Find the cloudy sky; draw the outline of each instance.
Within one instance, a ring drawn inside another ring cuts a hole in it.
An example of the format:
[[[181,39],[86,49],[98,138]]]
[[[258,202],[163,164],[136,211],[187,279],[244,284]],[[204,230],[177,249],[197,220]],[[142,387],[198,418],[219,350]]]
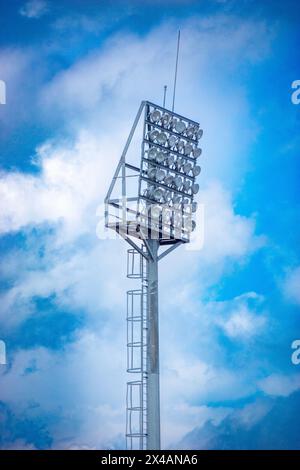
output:
[[[164,84],[172,87],[177,31],[180,27],[182,39],[177,92],[176,111],[200,122],[204,130],[199,200],[205,207],[204,244],[202,250],[179,249],[160,263],[160,306],[162,439],[164,448],[300,448],[300,428],[296,418],[300,411],[300,367],[291,362],[293,340],[300,339],[300,315],[299,198],[300,106],[292,102],[292,82],[300,78],[299,51],[299,6],[297,0],[276,1],[232,0],[125,0],[60,0],[0,1],[0,79],[6,81],[6,105],[0,105],[0,340],[6,341],[7,365],[0,365],[0,448],[124,448],[126,374],[125,293],[134,281],[126,280],[126,247],[124,241],[99,239],[97,226],[101,225],[101,205],[140,102],[145,99],[161,104]]]

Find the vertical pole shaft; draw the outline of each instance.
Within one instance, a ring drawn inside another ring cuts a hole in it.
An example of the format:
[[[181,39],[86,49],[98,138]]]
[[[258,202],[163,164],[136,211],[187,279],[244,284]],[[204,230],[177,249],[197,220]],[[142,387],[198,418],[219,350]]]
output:
[[[148,274],[148,300],[147,304],[148,312],[148,330],[147,353],[147,450],[160,450],[160,401],[159,378],[159,333],[158,310],[158,252],[159,242],[155,239],[149,239],[148,242],[153,254],[153,261],[150,257],[147,262]]]

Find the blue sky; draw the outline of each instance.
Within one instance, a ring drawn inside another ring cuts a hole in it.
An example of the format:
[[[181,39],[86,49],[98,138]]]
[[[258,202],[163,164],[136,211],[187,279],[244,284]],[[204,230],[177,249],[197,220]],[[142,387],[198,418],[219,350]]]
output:
[[[142,98],[161,103],[164,83],[172,87],[176,32],[180,27],[182,35],[176,110],[200,122],[204,129],[199,200],[205,207],[205,240],[202,250],[179,249],[160,263],[161,294],[160,299],[162,426],[163,446],[191,448],[300,448],[299,426],[295,418],[300,408],[300,367],[291,362],[291,342],[300,338],[299,181],[299,139],[300,105],[293,105],[291,83],[299,78],[300,8],[296,1],[195,1],[191,0],[133,1],[65,1],[36,0],[1,2],[0,33],[0,78],[7,83],[7,104],[0,106],[0,278],[0,338],[6,342],[8,365],[0,365],[0,448],[124,448],[125,411],[125,290],[133,287],[125,277],[126,247],[122,241],[98,239],[97,226],[102,202],[132,122]]]

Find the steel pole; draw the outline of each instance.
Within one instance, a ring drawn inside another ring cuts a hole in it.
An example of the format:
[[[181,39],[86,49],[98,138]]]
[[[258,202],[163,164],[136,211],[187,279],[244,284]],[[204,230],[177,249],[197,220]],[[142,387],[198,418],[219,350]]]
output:
[[[160,450],[160,398],[159,375],[159,332],[158,309],[158,255],[159,241],[155,239],[149,239],[148,242],[153,255],[153,259],[149,258],[147,262],[148,286],[147,312],[148,316],[148,330],[147,353],[147,450]]]

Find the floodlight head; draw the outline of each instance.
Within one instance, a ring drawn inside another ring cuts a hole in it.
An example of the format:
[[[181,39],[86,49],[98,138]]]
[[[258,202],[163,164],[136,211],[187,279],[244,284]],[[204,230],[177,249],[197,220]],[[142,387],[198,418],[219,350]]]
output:
[[[192,169],[192,165],[191,162],[186,162],[185,164],[184,162],[183,169],[184,173],[187,175],[189,174]]]
[[[201,155],[202,151],[202,149],[197,147],[196,146],[193,150],[193,155],[196,159],[197,158]]]
[[[197,130],[196,137],[199,141],[202,137],[203,135],[203,131],[202,129],[198,129],[200,130]]]
[[[195,167],[194,165],[193,171],[192,169],[193,174],[195,177],[199,175],[201,171],[201,167],[197,165]]]
[[[188,142],[185,146],[184,150],[184,154],[188,156],[189,155],[190,155],[193,150],[193,146],[189,143]]]
[[[156,110],[154,110],[154,111],[150,113],[150,120],[155,123],[156,123],[160,120],[161,116],[161,115],[160,111]]]
[[[156,141],[159,134],[160,133],[156,130],[152,130],[154,131],[150,132],[149,136],[150,140],[154,142],[155,141]]]
[[[163,190],[159,188],[156,188],[153,193],[153,196],[156,201],[160,201],[163,196]]]
[[[149,149],[148,154],[148,158],[151,160],[155,160],[157,156],[157,152],[158,153],[156,148],[153,147]]]
[[[156,179],[158,182],[162,182],[164,179],[166,174],[164,170],[160,169],[159,168],[156,172]]]
[[[176,144],[178,139],[174,135],[170,135],[169,139],[168,140],[168,146],[171,148],[175,147]]]
[[[167,185],[171,185],[173,183],[174,179],[174,177],[172,175],[168,174],[167,174],[164,180],[165,184]]]
[[[174,155],[171,154],[167,154],[166,163],[168,167],[170,167],[174,164],[175,160],[175,159]]]
[[[191,181],[190,180],[186,180],[185,182],[184,180],[183,187],[184,191],[186,192],[190,189],[191,185]]]
[[[145,225],[147,221],[150,207],[154,204],[157,213],[163,213],[163,208],[167,209],[168,217],[164,219],[170,221],[163,223],[170,226],[172,235],[170,240],[166,239],[160,221],[157,225],[158,239],[160,244],[172,244],[178,240],[189,242],[188,230],[183,227],[183,222],[179,216],[185,213],[194,216],[197,206],[194,199],[199,190],[199,184],[195,181],[201,170],[197,160],[201,153],[198,142],[202,136],[203,132],[198,123],[179,115],[174,112],[148,102],[143,102],[139,112],[141,117],[141,109],[145,109],[140,167],[127,163],[124,153],[115,180],[122,177],[122,195],[125,201],[128,196],[132,201],[137,200],[136,215],[132,216],[134,212],[131,204],[126,207],[126,211],[121,211],[126,217],[124,225],[126,231],[126,223],[131,222],[134,216],[139,225],[138,235],[131,235],[140,238],[144,237],[152,238]],[[124,182],[128,176],[135,176],[126,173],[130,171],[138,171],[138,179],[130,179],[131,183],[138,182],[138,194],[128,194],[128,186]],[[177,210],[179,214],[177,218],[176,235],[172,232],[174,225],[174,214]],[[129,141],[137,127],[139,117],[137,117],[134,128],[130,135]],[[116,206],[116,199],[112,199],[112,205]],[[127,153],[128,143],[125,148],[125,154]]]
[[[192,185],[192,192],[194,195],[198,193],[199,191],[199,184],[195,183]]]
[[[156,139],[158,144],[162,145],[162,146],[166,144],[167,140],[167,136],[164,132],[160,132],[157,137]]]
[[[156,161],[161,164],[165,159],[165,155],[162,151],[158,151],[156,155]]]
[[[182,140],[179,140],[177,143],[177,148],[178,152],[182,152],[184,148],[185,144],[186,143]]]
[[[186,133],[187,137],[191,138],[194,137],[195,131],[195,127],[192,125],[188,125],[187,130],[186,128]]]
[[[181,120],[176,122],[174,127],[176,131],[177,132],[181,134],[185,131],[186,127],[185,123]]]

